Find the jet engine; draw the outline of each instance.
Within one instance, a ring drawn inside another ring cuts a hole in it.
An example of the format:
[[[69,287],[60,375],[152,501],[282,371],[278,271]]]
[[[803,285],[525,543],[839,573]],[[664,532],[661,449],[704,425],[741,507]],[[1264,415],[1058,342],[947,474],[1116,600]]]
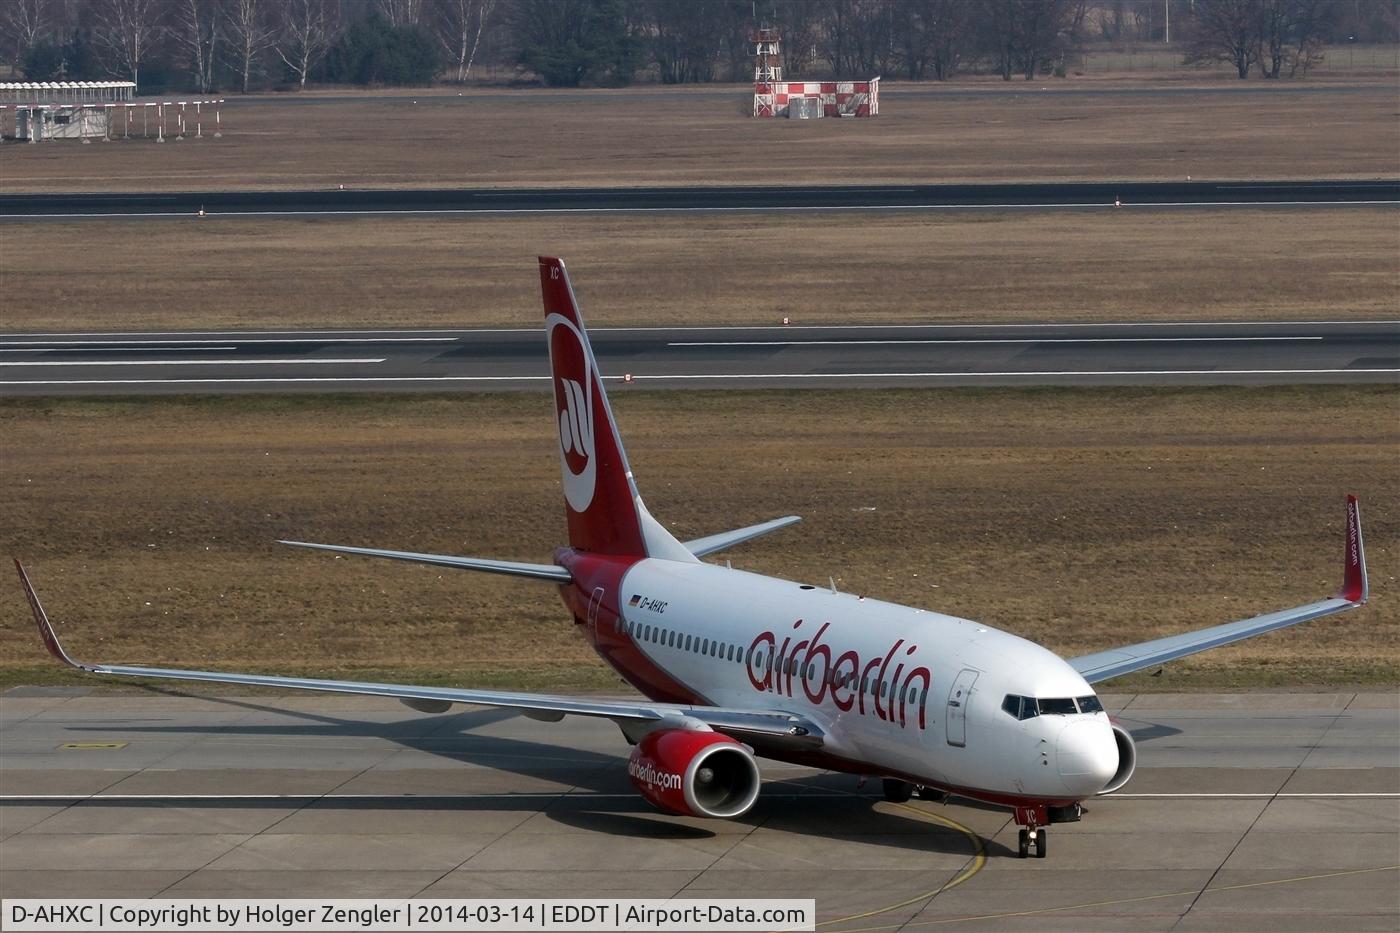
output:
[[[1129,732],[1116,721],[1111,721],[1112,728],[1119,755],[1119,763],[1117,769],[1103,789],[1097,792],[1101,795],[1110,793],[1123,787],[1131,778],[1135,770],[1136,762],[1135,742]]]
[[[633,749],[628,766],[629,776],[643,797],[660,809],[677,814],[716,818],[735,818],[747,812],[756,800],[760,787],[759,770],[749,747],[729,737],[714,732],[673,728],[654,731],[644,736]]]

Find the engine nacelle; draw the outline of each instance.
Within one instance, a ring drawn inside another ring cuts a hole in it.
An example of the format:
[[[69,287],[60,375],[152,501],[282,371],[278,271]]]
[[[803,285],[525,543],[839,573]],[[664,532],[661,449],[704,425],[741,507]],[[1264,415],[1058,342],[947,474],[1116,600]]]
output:
[[[677,814],[716,818],[735,818],[747,812],[756,800],[760,789],[760,774],[751,750],[740,742],[716,732],[680,729],[660,729],[643,736],[631,753],[628,768],[630,778],[644,798],[659,808]]]
[[[1136,767],[1136,754],[1135,743],[1129,732],[1116,721],[1111,721],[1112,728],[1119,755],[1119,763],[1117,769],[1103,789],[1097,792],[1101,795],[1110,793],[1121,788],[1131,779]]]

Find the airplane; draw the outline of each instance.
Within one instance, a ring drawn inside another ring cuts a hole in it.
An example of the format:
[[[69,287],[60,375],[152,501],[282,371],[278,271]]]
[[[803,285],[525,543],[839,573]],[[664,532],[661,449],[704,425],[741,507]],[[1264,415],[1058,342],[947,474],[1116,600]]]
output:
[[[1049,824],[1078,821],[1085,800],[1123,788],[1135,771],[1137,754],[1131,733],[1106,712],[1092,685],[1219,646],[1360,606],[1369,598],[1357,499],[1348,495],[1343,586],[1336,596],[1283,611],[1067,659],[1018,636],[965,619],[716,565],[701,559],[792,524],[793,515],[681,543],[651,515],[638,492],[564,263],[557,258],[539,257],[568,538],[547,565],[284,540],[291,546],[522,577],[556,586],[574,623],[600,657],[640,693],[640,699],[609,699],[83,663],[65,653],[18,559],[15,563],[44,643],[58,661],[94,674],[249,685],[397,698],[416,711],[442,713],[459,704],[507,708],[548,723],[573,715],[611,719],[633,747],[626,770],[643,799],[668,813],[715,818],[739,818],[753,807],[762,786],[756,756],[881,780],[888,800],[965,798],[1011,808],[1019,827],[1018,856],[1047,857]]]

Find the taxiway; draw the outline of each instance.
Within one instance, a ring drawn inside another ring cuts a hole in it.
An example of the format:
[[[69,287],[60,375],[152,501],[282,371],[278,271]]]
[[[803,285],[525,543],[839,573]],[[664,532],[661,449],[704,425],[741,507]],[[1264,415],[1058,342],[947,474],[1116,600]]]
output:
[[[610,723],[572,718],[566,728],[485,709],[424,716],[386,700],[331,697],[199,697],[17,688],[0,698],[0,881],[7,897],[543,896],[816,897],[822,931],[963,927],[1086,930],[1394,930],[1400,922],[1400,699],[1393,691],[1361,694],[1109,695],[1105,699],[1138,738],[1139,771],[1123,793],[1091,802],[1082,822],[1052,826],[1049,858],[1020,861],[1008,812],[965,804],[886,804],[852,778],[765,762],[765,789],[755,810],[739,821],[704,821],[659,815],[632,792],[625,775],[626,744]]]

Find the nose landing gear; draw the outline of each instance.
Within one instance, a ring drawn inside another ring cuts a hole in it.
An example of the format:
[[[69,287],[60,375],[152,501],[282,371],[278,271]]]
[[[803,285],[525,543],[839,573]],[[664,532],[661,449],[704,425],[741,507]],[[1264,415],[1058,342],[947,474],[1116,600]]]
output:
[[[1021,827],[1018,836],[1018,854],[1020,858],[1028,858],[1033,845],[1036,858],[1046,858],[1048,851],[1048,841],[1047,832],[1043,825],[1049,822],[1046,805],[1032,805],[1030,806],[1016,806],[1015,811],[1015,820]]]
[[[1023,859],[1029,857],[1030,848],[1034,845],[1036,858],[1045,858],[1047,854],[1048,834],[1044,828],[1021,828],[1019,833],[1018,856]]]

